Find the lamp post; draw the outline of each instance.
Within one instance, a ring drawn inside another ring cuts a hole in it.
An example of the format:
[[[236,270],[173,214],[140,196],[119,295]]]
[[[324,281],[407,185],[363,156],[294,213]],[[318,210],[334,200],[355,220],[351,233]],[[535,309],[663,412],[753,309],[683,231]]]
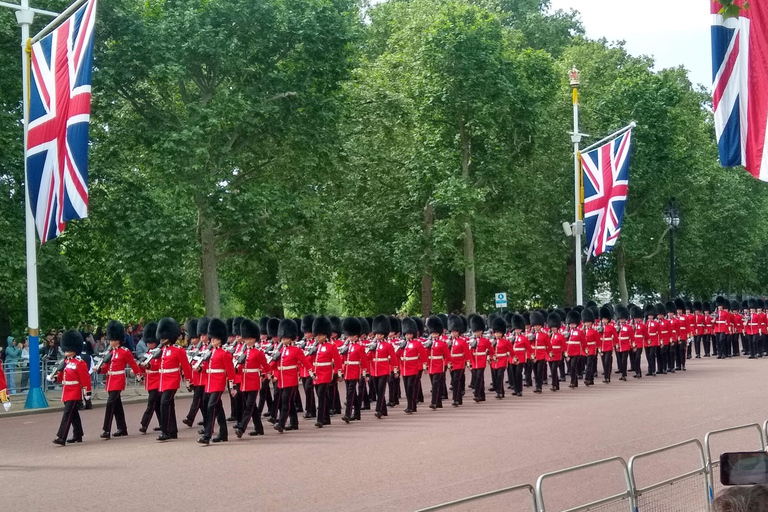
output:
[[[672,197],[664,209],[664,219],[670,229],[670,297],[675,298],[675,269],[674,246],[674,234],[680,223],[680,213],[673,198]]]

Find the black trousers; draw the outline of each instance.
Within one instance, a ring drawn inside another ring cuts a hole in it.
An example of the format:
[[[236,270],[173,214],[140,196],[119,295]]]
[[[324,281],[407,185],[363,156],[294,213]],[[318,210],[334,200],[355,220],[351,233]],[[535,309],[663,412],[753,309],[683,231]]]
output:
[[[506,367],[502,367],[500,368],[491,368],[491,372],[493,381],[493,385],[497,395],[498,396],[505,397],[505,392],[504,379]]]
[[[189,411],[186,418],[190,423],[194,422],[195,417],[199,409],[201,411],[204,422],[205,416],[205,408],[203,402],[204,386],[193,386],[193,395],[192,400]]]
[[[399,374],[392,372],[389,377],[389,403],[396,405],[400,404],[399,403],[399,399],[401,395],[400,382],[400,378]]]
[[[530,388],[533,384],[532,376],[535,363],[532,361],[526,361],[524,370],[525,378],[525,385]]]
[[[536,360],[534,364],[534,376],[535,380],[536,390],[541,391],[544,382],[547,362],[544,360]]]
[[[617,354],[617,364],[619,372],[622,377],[626,378],[627,374],[628,359],[629,353],[628,351],[618,351]]]
[[[550,361],[549,364],[552,382],[551,387],[554,390],[560,390],[560,380],[558,376],[558,369],[561,361]]]
[[[366,409],[370,409],[371,398],[368,389],[368,384],[362,374],[359,380],[359,400],[361,401],[362,407]]]
[[[342,414],[342,404],[340,396],[339,387],[339,378],[337,374],[334,374],[331,385],[333,395],[331,405],[331,412],[334,414]]]
[[[205,420],[204,433],[204,437],[209,439],[212,438],[214,417],[219,427],[219,436],[225,439],[228,437],[228,432],[226,420],[226,416],[221,399],[223,392],[213,392],[205,395],[206,397],[206,407],[207,411]]]
[[[717,339],[717,354],[718,358],[726,357],[727,353],[726,354],[727,337],[725,333],[716,333]]]
[[[370,402],[376,402],[378,399],[377,385],[376,378],[373,377],[369,379],[368,386],[368,393]]]
[[[331,388],[332,384],[330,383],[316,383],[315,388],[317,395],[317,423],[326,424],[330,424],[331,402],[333,396]]]
[[[147,428],[151,420],[153,415],[155,415],[160,423],[160,394],[158,389],[148,390],[147,406],[144,412],[140,423],[143,428]]]
[[[270,416],[273,409],[274,403],[272,395],[270,389],[270,383],[269,379],[264,379],[261,384],[261,388],[259,394],[258,409],[262,411],[266,411],[270,413]]]
[[[247,428],[250,421],[253,420],[254,430],[256,432],[264,433],[264,429],[261,420],[261,412],[257,405],[259,391],[251,391],[241,392],[244,399],[244,404],[242,417],[236,425],[239,430],[244,432]]]
[[[597,372],[597,355],[589,355],[585,357],[586,361],[585,364],[585,378],[584,376],[585,383],[594,384],[594,377]]]
[[[582,356],[572,356],[569,361],[570,371],[570,385],[574,387],[578,387],[578,375],[579,367],[581,362]]]
[[[117,430],[126,432],[127,428],[123,406],[121,399],[121,391],[110,391],[108,394],[108,398],[106,403],[104,423],[103,424],[103,430],[106,432],[110,432],[112,425],[113,417],[116,423]]]
[[[667,374],[667,356],[669,352],[669,345],[660,345],[657,350],[657,371],[663,374]]]
[[[613,351],[604,351],[601,356],[602,365],[604,378],[605,381],[610,382],[613,369]]]
[[[80,438],[83,436],[83,432],[81,420],[78,409],[79,400],[70,400],[64,402],[64,408],[59,428],[57,432],[57,438],[62,439],[66,439],[69,433],[70,425],[73,427],[73,438]]]
[[[314,391],[314,384],[313,380],[309,377],[302,377],[302,386],[304,390],[305,396],[305,412],[308,417],[315,417],[317,413],[317,409]]]
[[[682,340],[678,342],[677,349],[677,358],[676,369],[680,369],[685,368],[686,361],[687,357],[687,338],[686,340]]]
[[[703,339],[706,335],[695,335],[694,338],[694,350],[696,358],[700,357],[701,353],[701,347]]]
[[[345,380],[346,394],[345,417],[349,419],[355,418],[359,419],[361,414],[361,397],[358,393],[358,386],[364,387],[365,382],[363,380],[361,385],[360,379],[353,379],[349,380]]]
[[[732,334],[732,352],[734,356],[736,356],[740,355],[739,344],[739,338],[740,334],[736,333],[738,334]]]
[[[508,380],[507,388],[514,392],[514,379],[515,365],[510,361],[512,360],[510,357],[507,367],[507,382]]]
[[[388,415],[387,414],[386,393],[387,386],[390,377],[388,374],[382,376],[374,377],[375,387],[377,397],[376,406],[376,412],[384,416]]]
[[[472,379],[475,383],[474,394],[475,399],[481,400],[485,400],[485,383],[484,378],[485,372],[485,368],[479,368],[475,369],[472,369]]]
[[[403,377],[405,388],[407,404],[406,408],[411,411],[416,412],[417,410],[418,398],[418,387],[419,375],[418,373],[414,375],[404,376]]]
[[[709,334],[705,334],[703,337],[703,351],[705,356],[708,357],[710,356],[711,345],[713,345],[713,335]],[[712,352],[716,352],[716,348],[715,350]]]
[[[760,336],[756,334],[750,335],[750,357],[755,358],[760,354]]]
[[[645,349],[647,364],[647,375],[656,375],[656,367],[658,347],[656,346],[650,346]]]
[[[279,400],[280,406],[278,423],[281,427],[285,427],[290,418],[290,425],[293,426],[298,427],[298,414],[296,410],[295,398],[298,393],[298,386],[293,386],[279,389]]]
[[[440,388],[441,392],[441,398],[447,400],[448,398],[448,393],[447,378],[446,371],[444,371],[440,374],[441,376],[441,384]]]
[[[169,435],[176,435],[178,431],[175,408],[175,395],[177,391],[176,389],[170,389],[162,392],[159,397],[160,417],[160,425],[162,433]]]
[[[443,387],[445,374],[442,372],[429,375],[432,387],[431,394],[431,404],[435,405],[439,408],[442,408],[442,402],[444,391]]]
[[[455,402],[461,405],[463,403],[462,396],[464,392],[464,376],[465,370],[462,366],[460,369],[456,369],[451,371],[451,378],[452,398],[453,402]]]
[[[522,393],[523,385],[523,373],[526,363],[517,363],[519,364],[512,365],[513,369],[513,377],[512,381],[513,389],[515,393]]]
[[[243,399],[242,395],[240,391],[240,384],[235,384],[234,387],[236,393],[234,397],[230,395],[230,407],[231,417],[238,421],[242,418],[243,412]]]

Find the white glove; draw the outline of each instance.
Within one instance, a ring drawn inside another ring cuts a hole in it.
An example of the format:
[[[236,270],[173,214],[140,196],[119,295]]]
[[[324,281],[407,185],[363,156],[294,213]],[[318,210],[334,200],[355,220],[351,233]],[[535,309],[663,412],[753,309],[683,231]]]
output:
[[[9,411],[11,407],[11,402],[9,401],[3,403],[3,407],[5,411]]]

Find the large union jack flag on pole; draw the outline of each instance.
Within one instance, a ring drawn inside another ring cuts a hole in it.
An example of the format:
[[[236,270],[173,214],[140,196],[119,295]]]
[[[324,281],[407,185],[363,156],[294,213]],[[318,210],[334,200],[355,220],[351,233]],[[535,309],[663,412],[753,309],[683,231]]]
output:
[[[48,35],[32,45],[30,98],[26,153],[29,194],[34,219],[42,243],[55,238],[65,229],[66,221],[88,217],[88,176],[87,161],[93,51],[93,40],[96,0],[90,0]]]
[[[584,198],[584,219],[588,243],[588,260],[612,249],[617,242],[620,232],[628,190],[628,175],[630,156],[631,129],[609,142],[593,150],[581,155],[583,174]]]
[[[719,12],[723,5],[717,0],[710,0],[712,20],[713,104],[716,130],[721,164],[726,167],[742,165],[755,177],[768,182],[768,152],[764,151],[766,141],[768,118],[768,2],[760,0],[750,2],[749,9],[742,9],[739,17],[724,18]],[[735,4],[743,6],[744,0],[736,0]]]

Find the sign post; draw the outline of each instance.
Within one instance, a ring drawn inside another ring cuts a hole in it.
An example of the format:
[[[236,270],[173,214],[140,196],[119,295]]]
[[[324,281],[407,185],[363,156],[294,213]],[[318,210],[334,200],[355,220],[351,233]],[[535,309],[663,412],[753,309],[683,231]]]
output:
[[[507,307],[507,293],[505,292],[495,293],[495,307],[499,309],[501,313],[502,309]]]

